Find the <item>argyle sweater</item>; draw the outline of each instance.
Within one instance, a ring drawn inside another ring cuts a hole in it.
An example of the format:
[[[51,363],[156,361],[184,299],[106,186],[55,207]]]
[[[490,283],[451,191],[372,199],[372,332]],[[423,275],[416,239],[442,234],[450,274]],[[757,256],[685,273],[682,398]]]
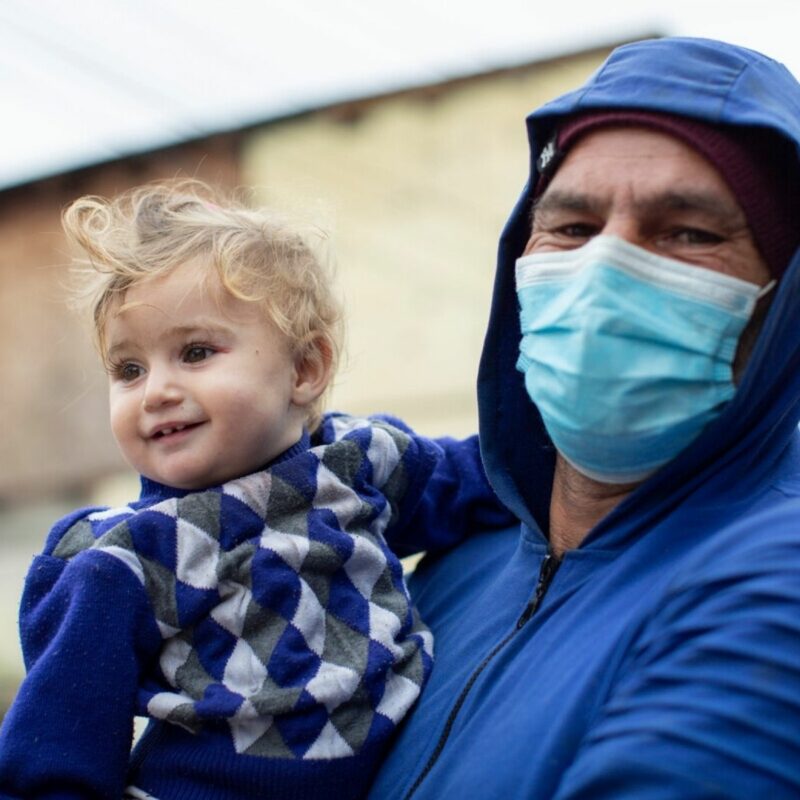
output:
[[[264,470],[200,492],[180,492],[143,479],[141,499],[125,507],[81,509],[58,522],[29,572],[21,609],[21,634],[28,674],[0,732],[0,798],[119,798],[128,783],[162,800],[265,798],[354,798],[363,795],[392,734],[417,697],[432,667],[432,638],[410,604],[399,563],[383,535],[433,549],[455,542],[479,519],[502,523],[506,517],[484,479],[475,439],[433,441],[417,436],[396,420],[328,415],[311,441],[307,436]],[[130,756],[133,716],[149,716],[149,727]]]

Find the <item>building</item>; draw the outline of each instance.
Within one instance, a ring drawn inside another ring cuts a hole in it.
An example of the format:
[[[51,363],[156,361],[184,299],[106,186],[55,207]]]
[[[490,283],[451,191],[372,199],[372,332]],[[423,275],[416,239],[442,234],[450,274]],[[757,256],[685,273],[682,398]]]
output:
[[[198,177],[225,187],[255,186],[255,201],[287,208],[330,227],[341,285],[348,310],[348,356],[333,393],[332,405],[354,412],[387,411],[403,417],[428,434],[466,434],[476,429],[475,377],[489,301],[497,238],[527,171],[524,113],[549,97],[582,81],[610,49],[600,48],[400,91],[344,102],[134,154],[9,187],[0,193],[0,352],[6,376],[0,399],[0,503],[44,495],[82,496],[111,474],[127,471],[113,444],[106,419],[105,377],[92,350],[87,328],[64,305],[69,256],[60,229],[59,215],[65,204],[80,194],[113,194],[144,181],[181,175]]]

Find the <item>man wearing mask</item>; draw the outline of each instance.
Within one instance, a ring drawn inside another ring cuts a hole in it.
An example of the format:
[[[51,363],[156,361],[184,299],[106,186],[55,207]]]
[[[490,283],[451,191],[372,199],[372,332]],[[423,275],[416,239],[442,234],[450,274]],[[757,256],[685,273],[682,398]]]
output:
[[[707,40],[663,38],[617,49],[584,87],[544,106],[528,119],[532,174],[504,232],[478,387],[482,449],[488,474],[499,496],[522,524],[501,534],[477,534],[455,551],[420,566],[413,588],[421,612],[437,637],[437,661],[431,681],[372,789],[373,798],[735,798],[800,797],[800,303],[800,86],[780,64],[751,51]]]

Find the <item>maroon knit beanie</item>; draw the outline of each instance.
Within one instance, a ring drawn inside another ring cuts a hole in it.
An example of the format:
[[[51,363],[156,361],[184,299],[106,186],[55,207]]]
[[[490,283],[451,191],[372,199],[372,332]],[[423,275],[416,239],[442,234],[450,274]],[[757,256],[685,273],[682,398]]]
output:
[[[600,110],[568,118],[539,156],[540,179],[536,187],[536,196],[540,195],[554,174],[566,153],[581,136],[600,127],[615,126],[643,126],[672,135],[694,149],[716,168],[731,189],[744,213],[758,248],[773,276],[780,277],[800,243],[800,168],[796,154],[788,141],[769,129],[751,127],[717,126],[680,116],[639,110]]]

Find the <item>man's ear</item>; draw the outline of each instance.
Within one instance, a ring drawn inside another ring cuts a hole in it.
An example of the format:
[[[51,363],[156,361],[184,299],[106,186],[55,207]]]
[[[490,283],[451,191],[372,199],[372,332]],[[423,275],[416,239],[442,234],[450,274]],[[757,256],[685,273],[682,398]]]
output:
[[[330,382],[333,359],[333,351],[330,343],[325,337],[319,336],[312,343],[303,354],[297,357],[295,364],[295,381],[292,394],[292,400],[295,405],[304,407],[314,402],[325,390]]]

